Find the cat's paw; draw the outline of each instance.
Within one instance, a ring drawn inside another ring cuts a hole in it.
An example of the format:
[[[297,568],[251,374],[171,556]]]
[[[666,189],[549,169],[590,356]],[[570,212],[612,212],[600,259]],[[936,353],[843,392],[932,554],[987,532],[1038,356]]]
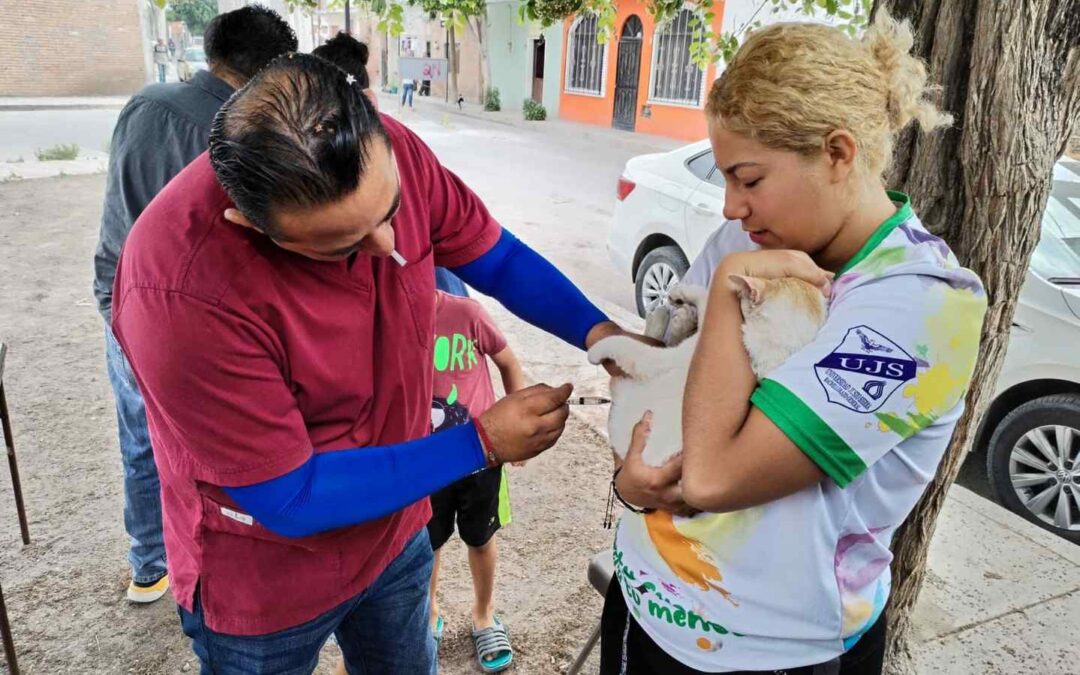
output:
[[[587,351],[587,360],[594,365],[600,365],[607,361],[611,361],[626,375],[630,377],[637,377],[637,359],[635,355],[642,350],[652,349],[646,345],[630,337],[622,335],[617,335],[600,340]]]
[[[644,335],[658,341],[663,342],[667,333],[668,326],[671,319],[671,307],[666,304],[661,304],[647,314]]]

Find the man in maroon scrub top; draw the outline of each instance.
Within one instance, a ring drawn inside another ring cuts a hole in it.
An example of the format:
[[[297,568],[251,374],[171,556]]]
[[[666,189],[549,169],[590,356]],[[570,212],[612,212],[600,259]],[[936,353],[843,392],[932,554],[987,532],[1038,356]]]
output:
[[[310,673],[328,636],[337,635],[349,672],[387,675],[435,672],[434,643],[429,631],[427,594],[432,555],[425,528],[430,512],[427,495],[483,467],[532,457],[555,444],[565,425],[570,387],[531,386],[500,401],[473,423],[429,436],[434,324],[434,265],[446,266],[479,291],[494,296],[517,315],[583,349],[619,330],[547,261],[498,226],[479,199],[408,129],[375,111],[352,77],[316,56],[290,55],[274,62],[224,105],[211,134],[210,149],[175,178],[139,217],[122,254],[114,292],[113,327],[145,396],[149,427],[160,472],[168,565],[183,627],[206,673]]]

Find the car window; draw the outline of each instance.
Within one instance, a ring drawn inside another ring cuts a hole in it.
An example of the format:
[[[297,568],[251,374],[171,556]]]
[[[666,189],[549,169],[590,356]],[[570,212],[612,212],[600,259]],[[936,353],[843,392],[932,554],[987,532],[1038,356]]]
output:
[[[1080,191],[1080,184],[1068,185],[1055,182],[1054,190],[1048,202],[1042,221],[1041,237],[1032,255],[1031,264],[1033,271],[1047,279],[1074,280],[1080,279],[1080,200],[1065,193],[1072,191]]]
[[[713,166],[707,177],[708,182],[720,188],[725,188],[725,181],[723,177],[723,173],[717,167]]]
[[[687,160],[686,165],[689,171],[702,180],[707,180],[710,173],[715,167],[711,150],[699,154]]]

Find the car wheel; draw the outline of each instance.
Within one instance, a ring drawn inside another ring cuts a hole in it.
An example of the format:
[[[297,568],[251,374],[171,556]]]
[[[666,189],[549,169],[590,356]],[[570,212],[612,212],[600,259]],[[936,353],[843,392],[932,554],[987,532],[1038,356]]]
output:
[[[1028,520],[1069,540],[1080,542],[1080,395],[1064,394],[1044,397],[1023,404],[1007,415],[997,427],[990,441],[987,459],[987,469],[992,489],[999,503]]]
[[[666,301],[669,291],[683,278],[690,266],[685,256],[677,246],[668,245],[659,247],[647,253],[638,268],[636,276],[636,302],[639,315],[644,318],[649,311]]]

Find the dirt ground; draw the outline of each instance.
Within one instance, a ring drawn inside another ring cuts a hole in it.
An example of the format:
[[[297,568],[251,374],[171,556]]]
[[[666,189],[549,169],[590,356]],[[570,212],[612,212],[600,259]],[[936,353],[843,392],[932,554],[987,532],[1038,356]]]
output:
[[[0,577],[23,673],[171,673],[198,670],[169,598],[148,607],[132,607],[122,597],[129,575],[122,518],[121,472],[112,399],[105,371],[101,322],[91,292],[93,248],[96,243],[104,176],[88,176],[0,184],[0,339],[9,345],[4,381],[11,410],[32,544],[21,546],[8,472],[0,467]],[[601,598],[587,585],[585,571],[589,556],[609,545],[612,535],[601,527],[610,461],[603,440],[582,422],[572,421],[558,447],[511,475],[514,523],[499,536],[498,608],[511,630],[518,673],[557,673],[565,670],[599,618]],[[468,636],[471,588],[462,544],[455,539],[446,554],[440,603],[448,622],[441,661],[442,673],[479,673]],[[328,672],[334,655],[329,647],[318,672]]]

